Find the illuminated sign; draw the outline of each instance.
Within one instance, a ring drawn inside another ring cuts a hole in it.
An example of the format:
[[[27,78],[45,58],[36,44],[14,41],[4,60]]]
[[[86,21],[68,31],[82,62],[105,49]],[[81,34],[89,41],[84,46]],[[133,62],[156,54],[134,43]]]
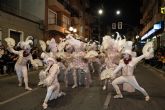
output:
[[[158,30],[162,28],[162,27],[161,23],[157,23],[159,24],[154,24],[154,29]]]
[[[154,24],[153,28],[142,37],[141,36],[141,40],[143,40],[147,38],[154,33],[159,30],[163,28],[163,23],[165,23],[161,21],[159,22],[155,24]]]
[[[161,14],[165,14],[165,7],[161,7]]]
[[[143,40],[147,38],[149,36],[155,32],[156,32],[156,29],[152,28],[154,29],[152,29],[141,38],[141,40]]]

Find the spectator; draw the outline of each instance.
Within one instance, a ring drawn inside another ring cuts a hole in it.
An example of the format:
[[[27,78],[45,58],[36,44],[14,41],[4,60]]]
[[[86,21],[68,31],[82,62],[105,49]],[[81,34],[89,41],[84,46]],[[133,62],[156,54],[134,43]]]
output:
[[[4,48],[1,44],[0,47],[0,73],[3,74],[4,74],[4,68],[3,70],[5,62],[4,57]]]

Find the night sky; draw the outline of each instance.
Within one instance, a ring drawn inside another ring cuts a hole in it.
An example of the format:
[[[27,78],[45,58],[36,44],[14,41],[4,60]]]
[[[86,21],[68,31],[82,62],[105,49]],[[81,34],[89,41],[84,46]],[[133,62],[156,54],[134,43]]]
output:
[[[101,17],[101,19],[103,23],[111,26],[111,23],[115,21],[123,21],[123,22],[133,26],[138,26],[140,21],[140,9],[139,0],[90,0],[91,6],[92,4],[92,9],[91,9],[93,14],[97,16],[98,15],[97,13],[97,9],[98,11],[99,7],[102,7],[104,11],[104,13]],[[117,10],[121,10],[121,15],[119,16],[115,15],[115,11]]]

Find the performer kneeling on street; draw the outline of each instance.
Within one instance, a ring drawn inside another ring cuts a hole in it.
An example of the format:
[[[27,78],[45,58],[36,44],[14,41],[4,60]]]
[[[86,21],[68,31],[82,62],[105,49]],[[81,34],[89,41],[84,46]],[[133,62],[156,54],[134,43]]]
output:
[[[44,101],[42,106],[43,106],[44,109],[46,109],[48,105],[47,102],[48,104],[48,100],[52,100],[57,98],[63,95],[65,95],[65,93],[60,91],[60,85],[58,80],[58,76],[60,69],[59,71],[59,66],[55,60],[52,58],[50,57],[46,59],[46,62],[48,66],[46,70],[46,77],[44,81],[44,85],[48,86],[47,87],[47,93]],[[42,54],[41,56],[43,56]]]

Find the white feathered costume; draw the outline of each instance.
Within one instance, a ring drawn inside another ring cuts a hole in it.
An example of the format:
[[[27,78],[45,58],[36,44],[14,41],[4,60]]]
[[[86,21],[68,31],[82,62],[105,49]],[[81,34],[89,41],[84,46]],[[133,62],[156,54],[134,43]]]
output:
[[[132,56],[133,54],[132,49],[132,45],[131,41],[126,42],[128,43],[125,47],[124,52],[123,50],[124,57],[120,62],[119,64],[113,72],[112,74],[112,78],[114,78],[117,72],[121,70],[122,70],[122,74],[119,78],[118,76],[115,80],[113,80],[112,84],[115,89],[117,94],[117,95],[113,97],[116,98],[123,98],[123,97],[119,88],[118,85],[119,84],[127,83],[134,87],[136,89],[140,91],[145,96],[145,100],[148,101],[150,98],[148,94],[143,88],[139,86],[138,82],[136,80],[135,76],[133,75],[134,69],[137,63],[143,59],[144,58],[149,59],[147,58],[152,58],[153,56],[153,46],[151,42],[148,43],[144,46],[143,51],[143,55],[142,55],[138,57]]]
[[[22,41],[18,43],[18,46],[23,50],[17,51],[12,48],[15,46],[15,40],[12,38],[6,38],[5,40],[7,43],[9,52],[11,52],[18,55],[19,57],[15,65],[15,69],[18,77],[19,85],[20,86],[22,86],[22,78],[24,78],[25,88],[27,90],[32,90],[28,85],[28,77],[27,62],[30,61],[31,61],[31,63],[34,67],[38,67],[38,65],[33,61],[32,56],[30,52],[31,48],[30,44],[31,44],[34,42],[30,39],[32,39],[32,36],[28,36],[25,41]]]
[[[47,65],[48,65],[46,70],[41,72],[44,72],[45,76],[43,79],[43,83],[46,87],[47,85],[47,93],[45,99],[43,103],[43,108],[46,109],[48,105],[47,106],[48,100],[52,100],[57,98],[63,95],[65,95],[65,93],[61,92],[60,89],[60,85],[58,81],[58,76],[60,69],[59,71],[59,66],[55,60],[53,58],[49,57],[45,59],[47,60],[46,61]]]
[[[57,51],[57,47],[56,43],[54,39],[52,39],[46,43],[49,44],[48,45],[50,49],[50,53],[47,53],[46,50],[46,44],[44,41],[40,40],[39,42],[43,52],[42,52],[41,56],[46,64],[47,68],[45,70],[41,70],[39,74],[40,83],[39,81],[38,85],[45,85],[47,88],[47,93],[44,101],[42,106],[43,106],[44,109],[46,109],[48,105],[49,104],[47,104],[49,100],[52,100],[57,98],[61,96],[61,95],[65,95],[65,93],[61,92],[60,89],[60,85],[58,81],[58,76],[60,69],[59,71],[59,66],[55,59],[54,60]]]

